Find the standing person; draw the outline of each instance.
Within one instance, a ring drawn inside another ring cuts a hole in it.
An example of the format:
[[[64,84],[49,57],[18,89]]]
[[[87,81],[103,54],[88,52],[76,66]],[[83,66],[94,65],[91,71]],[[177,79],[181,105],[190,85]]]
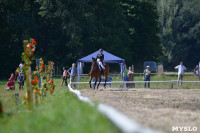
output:
[[[179,85],[179,81],[181,86],[182,85],[183,75],[184,75],[184,71],[187,70],[185,66],[184,67],[183,62],[180,62],[180,65],[179,65],[173,68],[177,70],[178,70],[178,77],[177,86]]]
[[[15,86],[15,78],[13,73],[11,73],[11,77],[9,78],[12,86]]]
[[[24,83],[24,74],[23,76],[22,72],[20,72],[18,77],[19,89],[20,90],[25,90],[23,89]]]
[[[128,73],[128,77],[127,81],[134,81],[134,74],[132,70],[132,67],[129,67]],[[131,88],[131,87],[135,87],[134,83],[128,83],[128,87]]]
[[[195,70],[193,70],[195,75],[198,76],[199,74],[199,69],[198,65],[193,69]]]
[[[148,65],[144,71],[144,81],[151,81],[150,80],[150,75],[151,73],[149,69],[149,67]],[[150,82],[148,82],[148,88],[150,88]],[[146,82],[144,84],[144,88],[146,88]]]
[[[71,68],[70,68],[66,71],[69,73],[70,77],[70,82],[76,82],[76,81],[77,68],[74,66],[76,66],[75,63],[73,63]],[[74,88],[76,88],[76,85],[74,83]]]
[[[65,67],[63,67],[63,75],[62,79],[61,86],[63,86],[63,83],[64,81],[66,86],[67,84],[67,71]]]
[[[23,64],[21,62],[19,65],[20,70],[19,68],[19,72],[23,72]]]
[[[104,76],[104,72],[105,68],[103,64],[104,58],[103,49],[101,49],[100,48],[99,53],[96,58],[97,58],[97,62],[99,66],[99,68]]]

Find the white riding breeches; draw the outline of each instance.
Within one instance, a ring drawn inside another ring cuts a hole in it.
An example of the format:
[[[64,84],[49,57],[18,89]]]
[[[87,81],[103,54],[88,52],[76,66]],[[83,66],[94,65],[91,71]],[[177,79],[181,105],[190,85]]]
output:
[[[105,70],[105,68],[102,62],[98,60],[97,61],[98,64],[99,66],[100,71],[102,67],[103,70]],[[101,67],[101,68],[100,69],[100,67]]]

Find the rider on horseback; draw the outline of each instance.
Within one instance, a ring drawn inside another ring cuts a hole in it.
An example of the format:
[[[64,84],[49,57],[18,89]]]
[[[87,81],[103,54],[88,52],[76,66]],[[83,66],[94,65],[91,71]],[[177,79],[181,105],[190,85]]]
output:
[[[104,72],[105,68],[103,64],[104,58],[103,49],[101,49],[100,48],[99,53],[96,58],[97,58],[97,62],[99,66],[99,68],[104,76]]]

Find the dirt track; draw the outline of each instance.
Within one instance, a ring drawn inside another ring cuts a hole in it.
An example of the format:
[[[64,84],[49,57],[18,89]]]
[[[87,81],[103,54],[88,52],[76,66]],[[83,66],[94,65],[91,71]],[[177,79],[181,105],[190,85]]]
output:
[[[196,133],[200,133],[200,89],[130,89],[127,91],[119,91],[119,89],[107,89],[95,91],[90,89],[86,89],[81,91],[83,96],[87,96],[88,97],[95,102],[100,102],[112,106],[130,117],[143,125],[156,129],[167,132],[172,132],[172,126],[188,126],[192,127],[195,126],[199,129]],[[179,132],[182,133],[184,132]]]

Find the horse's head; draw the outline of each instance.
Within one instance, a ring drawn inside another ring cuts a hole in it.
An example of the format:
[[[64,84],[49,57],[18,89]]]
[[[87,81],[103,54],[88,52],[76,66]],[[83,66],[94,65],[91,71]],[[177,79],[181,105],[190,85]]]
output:
[[[97,65],[97,59],[92,57],[92,69],[95,69]]]

